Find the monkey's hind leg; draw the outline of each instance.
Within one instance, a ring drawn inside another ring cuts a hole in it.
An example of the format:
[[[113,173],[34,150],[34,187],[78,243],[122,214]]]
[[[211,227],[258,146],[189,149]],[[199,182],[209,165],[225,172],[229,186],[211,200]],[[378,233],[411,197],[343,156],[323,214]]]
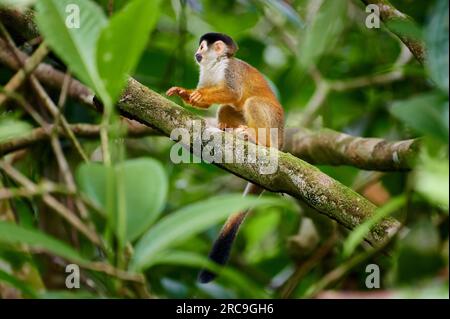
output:
[[[248,127],[252,129],[250,132],[255,135],[251,139],[257,144],[277,148],[277,149],[281,147],[280,142],[282,141],[283,129],[283,116],[278,105],[274,105],[267,99],[259,97],[253,97],[246,101],[243,107],[243,114]]]
[[[228,105],[222,105],[218,110],[217,115],[218,125],[219,129],[223,130],[227,128],[236,128],[240,126],[245,124],[245,120],[241,112],[235,110],[232,106]]]

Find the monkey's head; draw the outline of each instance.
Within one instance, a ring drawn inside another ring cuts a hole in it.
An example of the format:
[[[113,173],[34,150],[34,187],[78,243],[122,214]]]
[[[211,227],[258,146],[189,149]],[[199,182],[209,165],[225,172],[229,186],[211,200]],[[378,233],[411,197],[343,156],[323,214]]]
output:
[[[238,47],[234,41],[230,36],[220,33],[206,33],[200,38],[199,43],[199,47],[195,55],[195,59],[199,65],[204,65],[213,62],[221,58],[226,57],[230,57],[234,55],[238,49]]]

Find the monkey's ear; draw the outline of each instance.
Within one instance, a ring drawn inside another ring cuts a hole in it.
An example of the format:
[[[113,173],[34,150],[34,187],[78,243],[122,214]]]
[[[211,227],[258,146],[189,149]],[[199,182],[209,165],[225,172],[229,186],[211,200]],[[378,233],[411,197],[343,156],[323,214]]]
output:
[[[215,51],[217,55],[222,55],[225,51],[227,46],[226,45],[223,41],[219,40],[215,42],[214,42],[213,46],[214,50]]]

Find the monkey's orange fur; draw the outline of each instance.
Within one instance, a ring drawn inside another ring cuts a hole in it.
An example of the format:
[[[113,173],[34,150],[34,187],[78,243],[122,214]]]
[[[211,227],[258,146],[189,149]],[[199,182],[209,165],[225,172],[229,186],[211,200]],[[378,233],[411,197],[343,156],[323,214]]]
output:
[[[219,129],[236,128],[244,131],[249,139],[255,143],[267,146],[281,148],[283,143],[284,113],[280,104],[261,73],[256,69],[245,62],[233,57],[238,47],[231,38],[223,34],[211,33],[203,36],[200,40],[200,45],[195,56],[197,61],[200,65],[200,80],[198,86],[195,90],[178,87],[173,87],[167,91],[167,96],[178,95],[187,103],[200,108],[208,108],[213,104],[221,104],[217,116]],[[232,244],[237,234],[239,227],[245,218],[247,212],[240,212],[230,216],[223,227],[209,255],[210,259],[219,264],[224,265],[229,257]],[[215,274],[204,269],[199,276],[200,283],[207,283],[215,278]],[[243,195],[251,194],[258,195],[264,190],[253,184],[249,183]],[[258,136],[259,129],[266,129],[265,136]],[[276,129],[278,134],[276,138],[271,134],[270,129]]]

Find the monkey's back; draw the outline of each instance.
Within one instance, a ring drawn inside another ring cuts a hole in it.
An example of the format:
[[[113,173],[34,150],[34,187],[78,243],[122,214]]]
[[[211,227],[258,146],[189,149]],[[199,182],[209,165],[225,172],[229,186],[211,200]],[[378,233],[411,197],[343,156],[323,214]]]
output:
[[[259,117],[263,116],[265,119],[266,127],[277,128],[279,129],[278,144],[280,148],[283,144],[284,126],[284,112],[281,105],[277,99],[268,82],[258,70],[246,62],[236,58],[230,58],[226,72],[228,72],[225,77],[228,82],[228,85],[240,93],[240,98],[235,107],[240,110],[247,104],[252,103],[258,105],[259,113]],[[260,126],[262,123],[258,123]]]
[[[269,84],[262,74],[255,68],[246,62],[236,58],[231,58],[228,65],[228,69],[229,71],[226,78],[231,79],[231,85],[238,85],[242,91],[241,100],[240,102],[244,103],[248,98],[257,96],[258,97],[266,98],[270,100],[279,105],[279,103]]]

